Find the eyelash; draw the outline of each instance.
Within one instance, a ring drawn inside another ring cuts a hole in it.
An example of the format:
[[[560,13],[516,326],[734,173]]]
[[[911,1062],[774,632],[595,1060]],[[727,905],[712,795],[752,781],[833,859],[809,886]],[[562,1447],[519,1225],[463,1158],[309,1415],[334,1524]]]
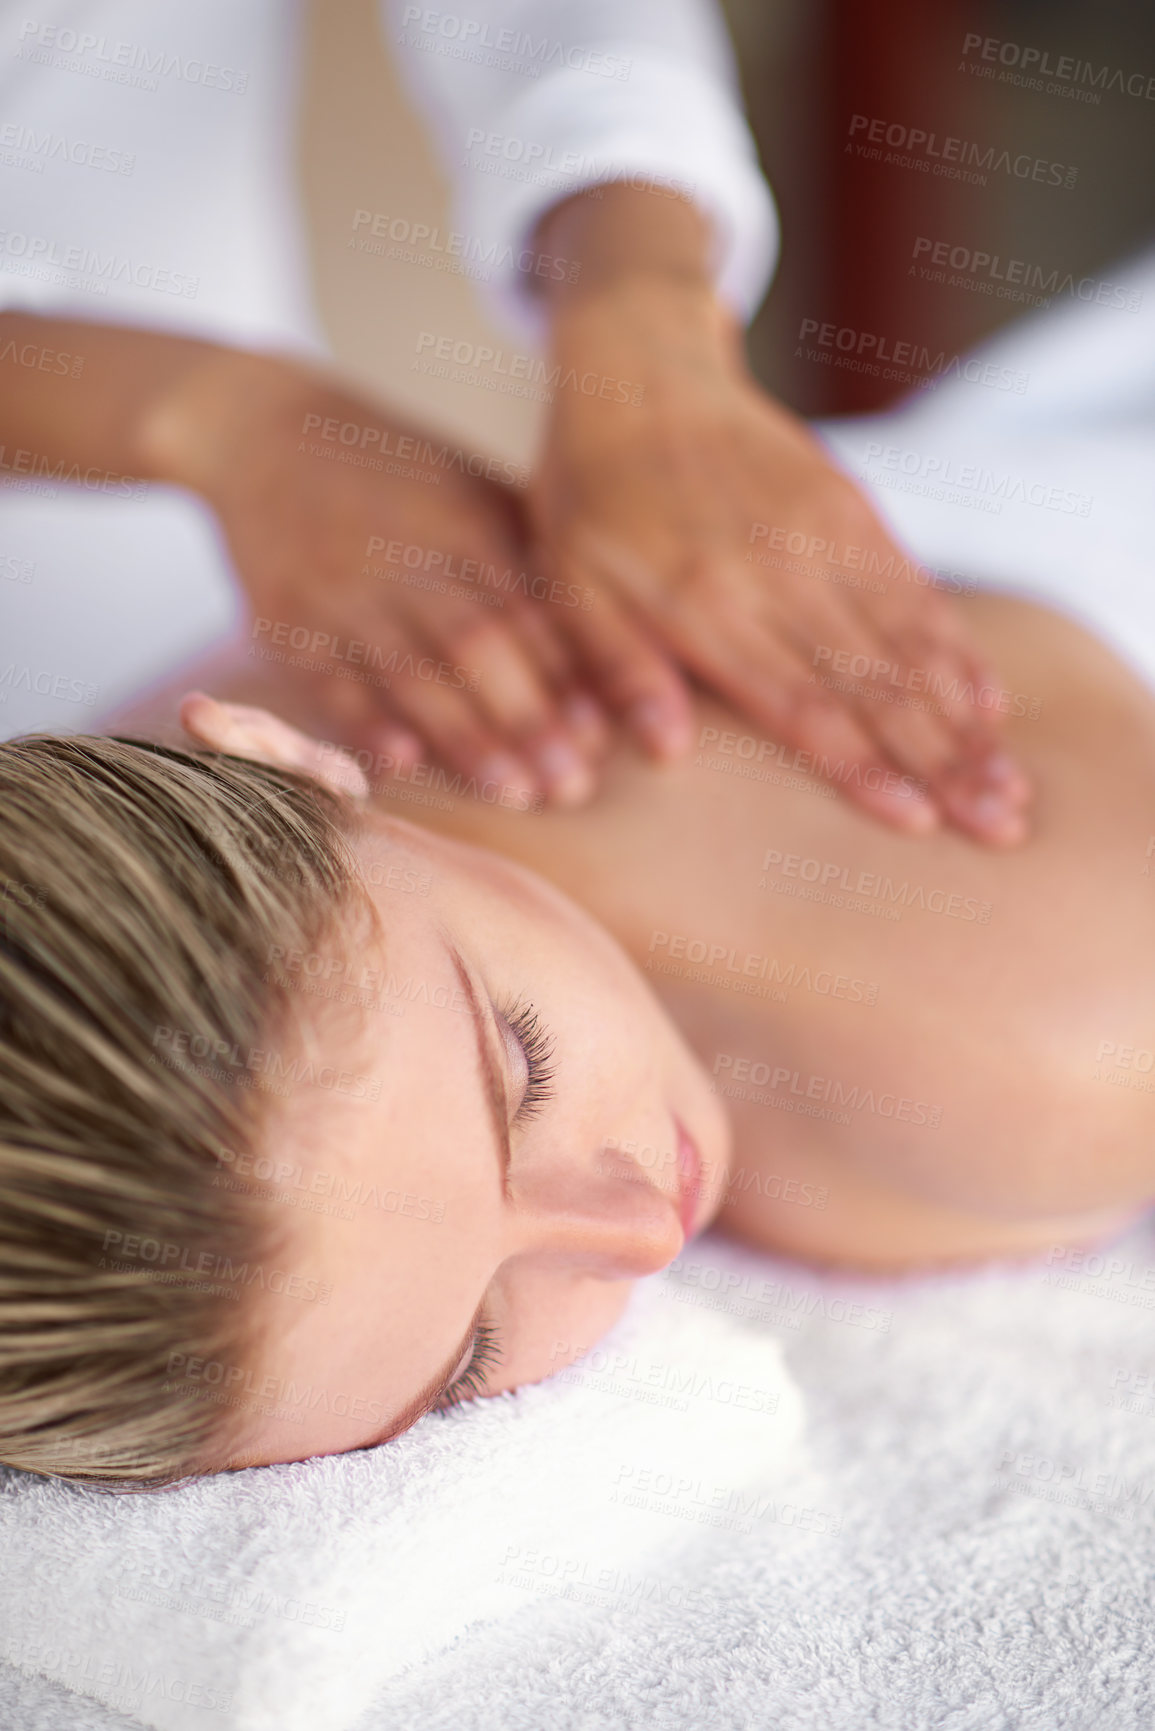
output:
[[[535,1008],[522,1000],[518,1000],[501,1012],[522,1046],[527,1068],[527,1086],[515,1117],[517,1123],[527,1122],[536,1116],[554,1095],[553,1080],[555,1072],[552,1063],[555,1041],[542,1022]]]
[[[476,1331],[472,1354],[468,1366],[441,1397],[436,1410],[447,1411],[480,1394],[487,1368],[500,1361],[502,1355],[498,1341],[497,1329],[486,1323],[480,1323]]]
[[[518,1000],[500,1011],[520,1042],[527,1066],[527,1085],[514,1122],[526,1122],[536,1116],[553,1096],[554,1069],[551,1063],[556,1043],[531,1004]],[[445,1392],[438,1403],[437,1411],[449,1411],[479,1394],[488,1368],[502,1359],[497,1330],[490,1324],[482,1323],[477,1328],[470,1362],[464,1371]]]

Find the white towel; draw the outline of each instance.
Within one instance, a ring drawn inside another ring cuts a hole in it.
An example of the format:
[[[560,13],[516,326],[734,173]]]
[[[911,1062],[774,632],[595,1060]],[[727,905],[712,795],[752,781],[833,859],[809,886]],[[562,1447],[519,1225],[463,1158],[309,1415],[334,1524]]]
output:
[[[623,1321],[587,1358],[542,1384],[425,1420],[399,1440],[375,1450],[217,1476],[158,1496],[112,1497],[11,1472],[0,1478],[0,1655],[166,1731],[228,1726],[240,1731],[345,1731],[389,1678],[445,1647],[470,1626],[552,1598],[602,1605],[661,1599],[674,1558],[708,1527],[733,1522],[760,1496],[806,1472],[801,1452],[802,1404],[774,1337],[727,1312],[688,1302],[676,1280],[660,1276],[641,1284]]]
[[[354,1731],[634,1731],[866,1731],[1150,1731],[1155,1722],[1155,1633],[1150,1610],[1155,1551],[1155,1225],[1152,1221],[1096,1253],[1052,1245],[1037,1261],[922,1279],[856,1280],[763,1256],[714,1235],[696,1242],[680,1273],[690,1307],[751,1318],[779,1334],[806,1401],[808,1472],[798,1483],[779,1480],[748,1509],[691,1525],[686,1517],[712,1503],[711,1479],[666,1502],[674,1526],[699,1535],[658,1567],[637,1567],[608,1591],[589,1585],[477,1624],[441,1654],[386,1682]],[[13,1731],[133,1731],[136,1721],[0,1662],[0,1726]],[[231,1720],[218,1712],[202,1720],[226,1731]],[[576,1464],[583,1438],[568,1443]]]

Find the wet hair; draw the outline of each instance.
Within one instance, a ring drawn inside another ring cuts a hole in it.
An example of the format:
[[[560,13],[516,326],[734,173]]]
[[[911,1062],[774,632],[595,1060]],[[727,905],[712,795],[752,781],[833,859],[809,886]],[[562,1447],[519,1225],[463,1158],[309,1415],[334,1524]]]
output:
[[[345,801],[303,776],[237,758],[109,738],[32,736],[0,743],[0,1464],[110,1488],[145,1488],[225,1464],[244,1419],[210,1378],[192,1386],[173,1365],[242,1366],[255,1350],[260,1307],[243,1301],[245,1271],[274,1253],[273,1215],[258,1187],[228,1182],[229,1161],[254,1146],[269,1092],[236,1054],[275,1044],[291,1018],[290,981],[276,959],[316,944],[357,894]]]

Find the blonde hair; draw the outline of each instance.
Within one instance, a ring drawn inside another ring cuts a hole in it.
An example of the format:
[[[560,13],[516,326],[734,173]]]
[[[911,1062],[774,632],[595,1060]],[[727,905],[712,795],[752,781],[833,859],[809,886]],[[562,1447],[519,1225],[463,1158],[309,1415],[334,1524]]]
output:
[[[272,1212],[255,1189],[212,1183],[224,1153],[250,1148],[262,1115],[262,1095],[244,1069],[164,1061],[176,1029],[186,1050],[221,1053],[268,1041],[285,1017],[287,984],[271,957],[316,944],[353,892],[355,873],[345,839],[343,802],[304,777],[239,759],[107,738],[30,736],[0,744],[0,1462],[29,1471],[120,1488],[155,1486],[224,1460],[237,1422],[229,1408],[190,1398],[168,1379],[176,1354],[235,1365],[254,1347],[252,1311],[202,1270],[250,1263],[271,1252]],[[117,1256],[127,1239],[138,1246],[135,1260]],[[178,1248],[149,1259],[143,1244]]]

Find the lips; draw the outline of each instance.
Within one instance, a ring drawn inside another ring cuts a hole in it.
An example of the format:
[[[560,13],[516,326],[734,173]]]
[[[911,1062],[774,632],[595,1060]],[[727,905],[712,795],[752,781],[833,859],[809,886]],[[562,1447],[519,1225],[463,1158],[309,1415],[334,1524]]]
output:
[[[688,1238],[692,1236],[701,1201],[701,1159],[696,1145],[689,1136],[681,1122],[675,1118],[676,1146],[679,1177],[679,1214],[684,1234]]]

